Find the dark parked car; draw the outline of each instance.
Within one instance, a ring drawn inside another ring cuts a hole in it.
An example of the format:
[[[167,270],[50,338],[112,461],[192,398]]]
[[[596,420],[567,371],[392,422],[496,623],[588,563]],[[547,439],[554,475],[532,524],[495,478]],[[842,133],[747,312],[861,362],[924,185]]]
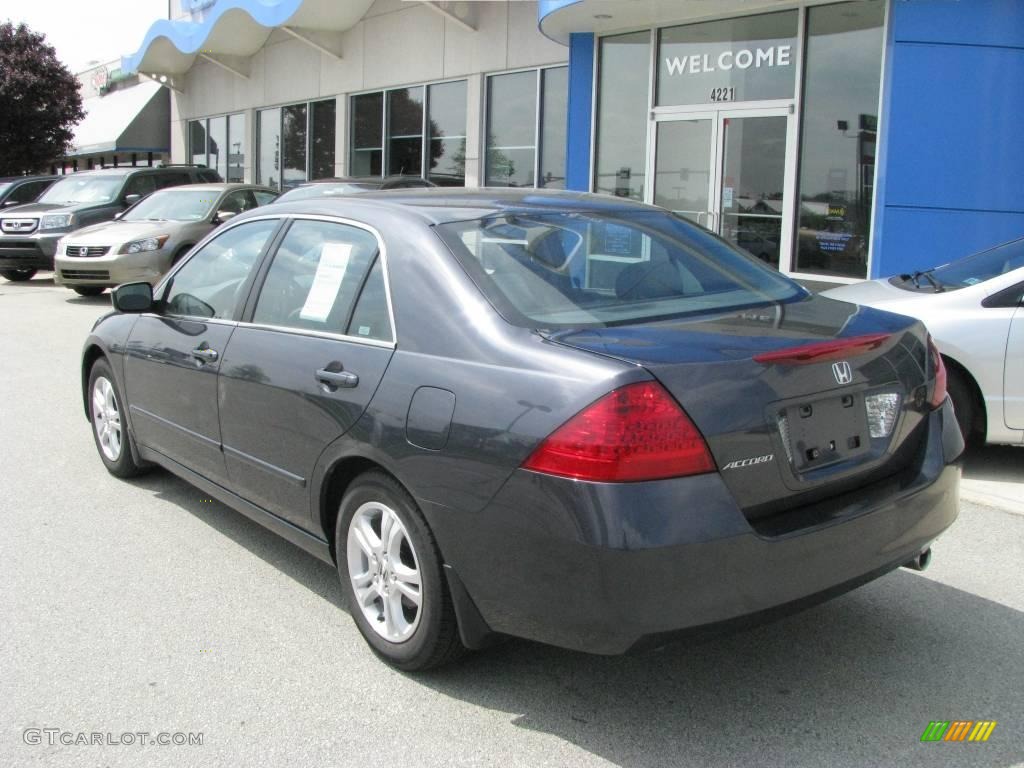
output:
[[[81,376],[86,410],[103,464],[119,477],[159,464],[338,568],[354,621],[375,652],[402,669],[427,669],[503,633],[604,655],[667,642],[675,633],[726,627],[797,609],[849,590],[901,565],[925,566],[933,542],[956,518],[962,439],[945,391],[945,372],[923,326],[913,319],[819,297],[707,232],[663,210],[610,197],[534,191],[424,190],[272,204],[236,217],[204,240],[153,289],[147,282],[122,285],[114,293],[115,312],[98,321],[85,346]],[[590,262],[608,260],[620,270],[609,288],[589,286]]]
[[[39,269],[53,270],[57,244],[64,235],[80,228],[113,219],[115,215],[156,190],[183,184],[221,181],[215,170],[197,166],[169,166],[165,167],[127,167],[79,172],[61,177],[41,195],[36,202],[0,212],[0,275],[12,281],[30,280]]]
[[[38,197],[56,181],[62,177],[48,174],[48,176],[40,176],[0,177],[0,211],[35,201]]]
[[[317,197],[329,197],[355,194],[371,191],[383,191],[400,189],[431,188],[438,185],[417,176],[400,175],[387,177],[338,177],[319,179],[303,183],[290,189],[281,195],[280,201],[293,201]]]

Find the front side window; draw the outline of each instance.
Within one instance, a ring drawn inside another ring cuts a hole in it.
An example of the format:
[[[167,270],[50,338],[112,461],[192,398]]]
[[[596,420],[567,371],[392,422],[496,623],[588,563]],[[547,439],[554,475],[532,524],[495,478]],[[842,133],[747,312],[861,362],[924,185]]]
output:
[[[376,238],[365,230],[333,222],[298,220],[292,224],[277,251],[260,291],[252,322],[274,326],[344,334],[348,328],[351,320],[351,312],[369,269],[377,256],[378,246]]]
[[[146,196],[156,190],[156,177],[152,174],[144,174],[135,176],[129,179],[125,188],[125,196],[132,195]]]
[[[625,213],[505,214],[472,221],[443,224],[436,229],[501,315],[509,322],[525,327],[553,329],[612,326],[803,299],[807,294],[799,285],[738,251],[704,229],[664,212],[629,211]]]
[[[271,219],[242,223],[225,231],[193,254],[183,266],[169,278],[164,288],[163,307],[164,314],[190,317],[227,319],[232,317],[236,309],[245,298],[244,293],[248,278],[267,242],[280,222]]]

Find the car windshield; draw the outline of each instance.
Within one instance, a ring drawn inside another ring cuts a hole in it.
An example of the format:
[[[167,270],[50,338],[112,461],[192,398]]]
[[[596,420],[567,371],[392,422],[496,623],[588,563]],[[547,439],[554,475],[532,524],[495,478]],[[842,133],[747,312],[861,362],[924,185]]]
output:
[[[295,201],[317,197],[328,197],[345,195],[367,191],[379,188],[379,184],[371,182],[346,182],[344,183],[333,183],[311,184],[305,185],[291,189],[277,198],[277,202]]]
[[[153,193],[138,203],[121,217],[123,221],[162,220],[187,221],[198,221],[204,219],[210,214],[215,203],[221,195],[221,190],[199,189],[170,189]]]
[[[72,176],[61,180],[52,185],[37,201],[41,203],[102,203],[112,201],[123,184],[124,178],[120,176],[86,177],[77,177]]]
[[[938,267],[930,273],[944,290],[953,290],[966,287],[980,283],[1024,266],[1024,237]]]
[[[504,213],[483,219],[438,225],[438,232],[496,308],[509,322],[526,327],[552,329],[612,326],[698,313],[725,311],[754,305],[796,301],[809,295],[802,287],[703,229],[660,211],[602,213],[586,211],[559,213]]]

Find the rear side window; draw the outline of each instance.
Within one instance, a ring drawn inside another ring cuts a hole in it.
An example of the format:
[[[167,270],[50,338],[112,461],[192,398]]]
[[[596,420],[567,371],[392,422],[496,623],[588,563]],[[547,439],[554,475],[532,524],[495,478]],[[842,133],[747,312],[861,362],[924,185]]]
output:
[[[241,224],[227,230],[194,253],[188,260],[170,279],[164,294],[164,314],[205,318],[231,318],[235,310],[245,298],[247,279],[268,240],[279,224],[278,220],[261,220]]]
[[[377,255],[377,239],[365,230],[338,223],[298,219],[291,226],[276,252],[259,295],[252,322],[282,327],[344,334],[349,325],[351,312],[364,283],[365,278]]]
[[[665,212],[635,210],[620,212],[504,213],[482,219],[438,225],[437,231],[495,307],[511,323],[526,327],[547,329],[611,326],[698,313],[726,311],[748,306],[801,299],[808,294],[799,285],[700,228]]]
[[[157,175],[156,181],[158,189],[183,185],[190,183],[190,179],[187,173],[177,172],[168,172]]]
[[[38,181],[21,184],[13,191],[7,199],[10,201],[16,201],[22,203],[32,202],[47,188],[54,182],[51,181]]]
[[[139,174],[128,179],[124,192],[125,196],[136,194],[143,197],[151,193],[157,189],[156,178],[154,174]]]
[[[393,341],[393,333],[389,315],[384,276],[380,258],[378,255],[367,277],[349,323],[347,335],[384,341]]]
[[[205,182],[216,183],[222,180],[218,173],[214,170],[205,168],[197,170],[197,175],[200,182]],[[181,183],[187,183],[186,181]]]
[[[257,206],[267,205],[272,202],[278,197],[277,193],[259,190],[254,190],[253,193],[255,197]]]

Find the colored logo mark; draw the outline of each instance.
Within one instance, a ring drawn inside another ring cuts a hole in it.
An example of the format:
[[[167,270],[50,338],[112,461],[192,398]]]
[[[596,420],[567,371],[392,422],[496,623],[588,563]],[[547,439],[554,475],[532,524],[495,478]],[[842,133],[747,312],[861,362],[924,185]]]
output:
[[[930,721],[923,733],[920,740],[924,742],[936,742],[940,741],[961,742],[965,741],[978,742],[984,742],[988,740],[997,725],[997,721]]]

